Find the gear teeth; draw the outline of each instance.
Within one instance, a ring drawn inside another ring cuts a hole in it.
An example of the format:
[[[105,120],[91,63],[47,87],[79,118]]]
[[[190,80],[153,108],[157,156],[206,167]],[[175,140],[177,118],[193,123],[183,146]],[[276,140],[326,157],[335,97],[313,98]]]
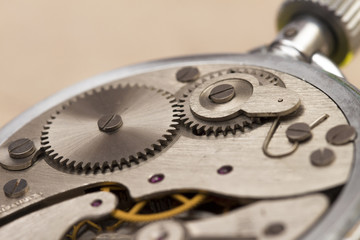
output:
[[[107,171],[105,170],[110,169],[110,166],[108,162],[106,160],[100,167],[102,171]]]
[[[69,160],[70,159],[63,158],[62,156],[62,158],[58,160],[58,163],[64,166],[66,166],[68,164]]]
[[[110,168],[112,172],[115,168],[119,168],[120,169],[119,163],[115,160],[114,159],[111,163]]]
[[[179,99],[174,111],[179,120],[185,127],[191,129],[195,135],[206,135],[208,136],[213,135],[217,136],[221,135],[226,136],[229,134],[236,134],[236,132],[245,132],[246,127],[251,130],[255,125],[261,125],[261,118],[250,118],[244,115],[242,115],[232,119],[219,122],[213,122],[201,120],[195,117],[191,112],[189,100],[194,89],[212,78],[227,74],[238,73],[250,74],[258,79],[260,85],[265,85],[270,84],[281,87],[285,87],[285,84],[275,75],[269,72],[259,69],[244,66],[222,70],[205,75],[198,81],[190,85],[188,89],[184,91],[181,98]]]
[[[43,148],[50,159],[62,168],[67,168],[72,170],[89,172],[93,171],[110,169],[112,171],[117,168],[122,169],[125,167],[130,167],[141,162],[146,160],[154,155],[168,145],[168,142],[173,140],[176,135],[179,128],[180,121],[180,117],[178,116],[177,107],[178,102],[174,95],[167,91],[147,86],[135,84],[132,85],[128,83],[124,85],[111,85],[111,84],[87,91],[71,99],[56,110],[49,118],[43,128],[41,138],[42,150]],[[160,96],[164,97],[164,101],[160,102],[159,98],[155,103],[168,104],[171,110],[170,120],[171,122],[161,136],[146,148],[131,155],[126,157],[119,156],[119,160],[113,160],[101,162],[94,162],[79,161],[72,159],[65,155],[59,155],[62,153],[53,151],[55,146],[58,149],[53,143],[52,129],[58,118],[62,117],[62,112],[66,111],[76,103],[86,101],[85,99],[92,97],[97,94],[101,94],[105,91],[117,91],[117,90],[126,92],[130,91],[134,91],[135,94],[139,94],[139,91],[146,91],[143,89],[154,91]]]
[[[130,168],[131,166],[130,162],[129,162],[124,158],[123,157],[120,161],[119,165],[120,169],[123,169],[124,165],[125,166]]]
[[[80,163],[75,164],[75,170],[82,170],[83,168],[83,162],[78,162]]]
[[[145,150],[146,155],[152,156],[156,155],[155,154],[154,150],[147,148]]]

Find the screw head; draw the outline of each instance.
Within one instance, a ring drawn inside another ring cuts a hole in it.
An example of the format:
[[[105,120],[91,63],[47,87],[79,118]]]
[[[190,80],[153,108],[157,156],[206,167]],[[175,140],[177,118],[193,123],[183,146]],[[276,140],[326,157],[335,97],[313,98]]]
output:
[[[332,128],[327,132],[326,137],[327,142],[334,145],[342,145],[348,143],[356,139],[357,134],[356,129],[349,125],[339,125]]]
[[[327,166],[331,164],[335,159],[335,153],[330,149],[327,148],[323,149],[319,149],[315,151],[310,155],[310,159],[311,163],[315,166],[321,167],[322,166]]]
[[[9,181],[4,185],[3,190],[6,196],[10,198],[18,198],[23,196],[28,191],[29,187],[26,180],[24,179],[14,179]]]
[[[268,236],[272,236],[277,235],[281,233],[285,230],[285,228],[284,224],[280,223],[273,223],[266,227],[265,231],[264,229],[264,234]]]
[[[217,170],[217,173],[221,175],[225,175],[229,173],[233,170],[233,167],[229,165],[225,165],[221,167]]]
[[[288,139],[292,142],[300,142],[308,140],[312,136],[311,129],[309,125],[305,123],[296,123],[289,126],[286,131],[286,135]]]
[[[212,102],[220,104],[229,102],[235,95],[235,90],[233,86],[229,84],[222,84],[215,86],[210,92],[209,97]]]
[[[13,141],[8,147],[8,150],[10,157],[16,159],[20,159],[28,157],[32,155],[35,151],[35,147],[34,142],[29,139],[25,138],[24,138]]]
[[[165,176],[166,175],[159,173],[161,174],[155,174],[151,176],[148,180],[150,183],[155,184],[153,183],[158,183],[164,180]]]
[[[191,82],[197,80],[200,76],[200,72],[198,68],[189,66],[188,67],[184,67],[179,70],[176,74],[176,78],[179,82],[188,83],[186,82]]]
[[[100,131],[109,133],[117,130],[123,125],[122,118],[117,114],[106,114],[108,115],[103,115],[98,121],[98,127]]]

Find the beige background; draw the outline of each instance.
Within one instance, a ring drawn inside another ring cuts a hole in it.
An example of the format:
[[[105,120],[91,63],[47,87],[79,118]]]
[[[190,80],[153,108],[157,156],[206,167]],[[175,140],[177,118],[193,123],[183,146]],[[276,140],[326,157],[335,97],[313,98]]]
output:
[[[56,1],[42,0],[23,1],[11,0],[0,0],[0,127],[20,113],[37,102],[70,85],[99,73],[131,64],[154,59],[183,55],[206,53],[243,52],[271,41],[275,35],[275,18],[277,9],[282,1],[276,0],[159,0],[128,1],[114,0],[99,1],[91,0],[61,0]],[[351,82],[360,88],[360,57],[358,56],[350,65],[343,69]]]

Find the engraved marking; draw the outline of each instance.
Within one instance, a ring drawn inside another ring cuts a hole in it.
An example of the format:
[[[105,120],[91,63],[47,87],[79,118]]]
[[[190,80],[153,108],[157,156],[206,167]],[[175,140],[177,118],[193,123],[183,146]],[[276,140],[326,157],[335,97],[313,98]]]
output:
[[[40,193],[35,193],[23,198],[18,200],[14,202],[9,205],[0,205],[0,215],[1,215],[9,211],[19,207],[23,205],[36,199],[43,198],[43,193],[39,192]]]

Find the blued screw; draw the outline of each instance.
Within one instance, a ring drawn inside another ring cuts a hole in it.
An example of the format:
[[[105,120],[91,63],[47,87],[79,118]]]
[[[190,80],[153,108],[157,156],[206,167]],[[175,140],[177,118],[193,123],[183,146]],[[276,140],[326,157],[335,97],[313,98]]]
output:
[[[24,179],[14,179],[9,181],[4,185],[3,189],[6,196],[10,198],[18,198],[22,196],[28,191],[29,187],[26,180]]]
[[[335,159],[335,153],[330,149],[327,148],[323,149],[319,149],[315,151],[310,155],[310,159],[311,163],[315,166],[321,167],[322,166],[327,166],[332,163]]]
[[[190,67],[184,67],[177,71],[176,75],[176,79],[181,82],[185,83],[187,82],[191,82],[196,80],[200,77],[200,73],[198,68],[189,66]]]
[[[35,147],[34,142],[29,139],[25,138],[24,138],[13,141],[8,147],[8,150],[10,157],[16,159],[20,159],[28,157],[32,155],[35,151]]]
[[[109,114],[102,116],[98,121],[98,126],[100,131],[107,132],[113,132],[120,128],[123,124],[121,117],[117,114]]]
[[[356,138],[357,134],[355,129],[351,126],[347,125],[339,125],[332,128],[327,132],[326,137],[327,142],[334,145],[342,145],[352,141]]]
[[[217,86],[212,89],[209,95],[210,100],[214,102],[219,104],[229,102],[235,95],[235,90],[233,86],[229,84],[222,84]]]

